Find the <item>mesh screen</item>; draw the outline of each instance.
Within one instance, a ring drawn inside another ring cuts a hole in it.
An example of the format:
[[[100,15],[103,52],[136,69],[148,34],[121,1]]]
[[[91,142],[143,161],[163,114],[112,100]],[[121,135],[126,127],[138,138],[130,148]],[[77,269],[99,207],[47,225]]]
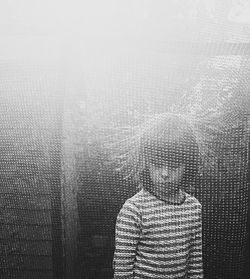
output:
[[[0,90],[1,126],[0,148],[1,152],[1,189],[0,193],[1,199],[1,211],[0,215],[1,229],[1,251],[0,278],[52,278],[59,266],[54,265],[52,260],[55,255],[55,264],[62,251],[60,250],[61,234],[60,216],[57,209],[60,204],[59,185],[60,163],[60,136],[61,132],[59,122],[61,106],[58,96],[58,89],[54,66],[39,65],[14,61],[1,61],[0,65],[1,86]]]
[[[174,206],[180,206],[188,197],[193,201],[197,199],[202,206],[202,239],[204,278],[209,279],[246,279],[249,273],[249,136],[250,106],[249,81],[250,57],[249,1],[145,0],[82,1],[69,5],[64,1],[18,4],[8,0],[1,12],[0,31],[3,38],[0,48],[0,84],[1,132],[0,138],[1,160],[1,178],[0,247],[0,278],[64,278],[113,279],[113,262],[115,247],[115,229],[118,214],[126,201],[144,189],[159,201],[168,199],[165,191],[153,187],[158,178],[158,169],[164,168],[164,186],[174,187],[181,186],[183,195],[172,195]],[[170,185],[167,181],[171,169],[178,170],[172,173],[177,182]],[[156,209],[160,222],[166,217],[161,210]],[[161,270],[169,263],[164,263],[157,268]],[[163,276],[172,276],[170,269]],[[159,247],[152,250],[152,256],[158,251]],[[150,236],[157,238],[157,233]]]
[[[186,191],[197,198],[202,205],[203,239],[203,261],[205,278],[245,278],[243,272],[246,256],[248,203],[248,181],[249,167],[248,163],[249,145],[249,82],[246,75],[249,67],[249,57],[245,55],[220,55],[228,48],[218,43],[219,53],[210,49],[205,53],[185,54],[185,50],[171,54],[145,50],[128,54],[125,52],[115,57],[107,52],[103,57],[96,52],[97,59],[88,63],[92,65],[98,64],[94,71],[85,71],[85,95],[78,108],[79,134],[78,146],[83,149],[78,154],[79,191],[78,196],[79,211],[81,227],[80,247],[80,257],[82,261],[82,269],[88,278],[99,278],[105,274],[106,278],[112,278],[112,263],[115,245],[114,241],[116,217],[124,202],[138,191],[138,174],[140,170],[140,140],[145,127],[155,116],[164,113],[180,114],[190,125],[199,148],[199,165],[197,174],[189,177]],[[158,137],[153,139],[158,143]]]

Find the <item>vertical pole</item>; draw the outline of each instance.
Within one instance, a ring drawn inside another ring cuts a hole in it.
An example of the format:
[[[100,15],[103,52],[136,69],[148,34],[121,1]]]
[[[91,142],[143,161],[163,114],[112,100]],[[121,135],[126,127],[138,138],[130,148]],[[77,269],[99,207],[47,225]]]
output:
[[[78,252],[78,232],[79,230],[77,198],[77,181],[76,177],[75,154],[74,128],[72,118],[72,114],[74,113],[75,107],[74,108],[75,100],[70,96],[65,95],[64,104],[63,114],[63,118],[62,157],[62,193],[63,219],[64,238],[65,268],[65,279],[77,278],[77,274],[78,272],[77,268]]]
[[[61,191],[61,184],[62,186],[61,176],[62,172],[61,167],[61,158],[62,148],[61,144],[62,140],[62,100],[63,96],[52,96],[52,113],[54,114],[52,118],[54,122],[52,126],[51,140],[50,145],[51,177],[51,201],[52,211],[51,215],[52,227],[52,241],[53,279],[64,279],[64,264],[63,253],[64,255],[63,246],[63,229],[62,214]]]
[[[247,230],[248,238],[247,236],[246,259],[246,266],[249,270],[250,258],[250,139],[249,137],[248,150],[248,211],[247,226]]]
[[[247,181],[248,193],[248,202],[247,221],[247,239],[245,244],[244,259],[244,266],[243,273],[240,278],[242,278],[243,279],[248,277],[250,270],[250,138],[248,134],[249,139],[248,146],[248,152],[247,156],[248,162]],[[248,118],[250,115],[247,115]]]

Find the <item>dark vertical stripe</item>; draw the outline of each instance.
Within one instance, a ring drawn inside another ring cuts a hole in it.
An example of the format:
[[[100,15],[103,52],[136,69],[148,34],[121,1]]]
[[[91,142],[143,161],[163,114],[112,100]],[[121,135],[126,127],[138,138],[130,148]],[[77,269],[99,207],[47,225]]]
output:
[[[52,247],[53,269],[53,279],[63,279],[65,274],[64,270],[63,251],[63,241],[62,218],[62,214],[61,191],[61,159],[62,127],[62,101],[59,96],[54,99],[54,113],[54,124],[52,130],[52,136],[50,148],[51,170],[51,199],[52,213],[51,217],[52,221],[52,241],[53,239]]]
[[[248,238],[247,236],[247,241],[245,249],[245,264],[244,273],[246,276],[249,272],[250,270],[249,266],[250,268],[250,139],[249,137],[248,150],[248,171],[247,176],[248,176],[247,180],[248,184],[248,210],[247,227],[247,232]]]

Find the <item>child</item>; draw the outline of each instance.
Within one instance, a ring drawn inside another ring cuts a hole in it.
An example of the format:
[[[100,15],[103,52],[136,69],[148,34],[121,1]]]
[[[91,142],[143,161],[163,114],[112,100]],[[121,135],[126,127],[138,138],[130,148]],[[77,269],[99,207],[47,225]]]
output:
[[[139,182],[141,189],[138,193],[125,202],[117,217],[114,260],[114,275],[115,279],[179,278],[203,278],[202,257],[202,240],[201,205],[196,198],[184,191],[191,185],[188,185],[197,173],[199,153],[197,144],[191,128],[185,119],[178,115],[165,113],[156,117],[147,123],[144,128],[140,131],[138,151],[140,164],[139,171]]]

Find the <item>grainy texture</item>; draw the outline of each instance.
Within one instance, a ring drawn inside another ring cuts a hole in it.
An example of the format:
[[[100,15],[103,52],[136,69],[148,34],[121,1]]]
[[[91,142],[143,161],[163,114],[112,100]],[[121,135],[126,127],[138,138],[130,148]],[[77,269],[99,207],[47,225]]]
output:
[[[48,70],[44,67],[17,61],[0,63],[1,88],[0,101],[1,118],[0,125],[1,130],[0,141],[1,158],[0,163],[1,167],[0,222],[1,248],[0,277],[8,279],[13,278],[25,279],[30,278],[53,278],[52,260],[53,256],[52,247],[53,239],[52,228],[61,224],[52,224],[53,203],[51,203],[54,191],[51,181],[51,177],[57,175],[52,172],[51,164],[57,164],[60,169],[60,163],[53,161],[50,153],[53,134],[60,128],[56,124],[56,88]]]
[[[187,194],[185,196],[185,201],[180,205],[172,205],[160,200],[145,190],[142,190],[131,198],[126,201],[118,215],[116,225],[116,244],[114,256],[114,278],[165,278],[173,276],[173,278],[203,278],[202,245],[201,204],[194,198]]]
[[[128,54],[124,51],[116,60],[111,54],[105,56],[108,63],[97,59],[102,55],[92,61],[85,60],[96,69],[95,74],[86,71],[86,95],[79,102],[79,112],[75,111],[75,119],[78,119],[78,135],[75,139],[78,147],[77,160],[77,170],[79,177],[79,214],[82,226],[81,237],[81,247],[82,269],[89,279],[94,273],[97,279],[105,267],[110,269],[110,278],[112,278],[112,257],[115,219],[124,201],[136,193],[136,185],[130,180],[124,180],[115,170],[115,166],[104,163],[108,154],[113,152],[112,145],[109,150],[104,150],[105,143],[125,139],[123,146],[129,145],[130,128],[141,123],[144,117],[171,110],[171,108],[184,114],[191,111],[196,115],[207,119],[215,125],[204,133],[202,150],[205,157],[210,152],[208,163],[198,180],[190,181],[193,186],[192,192],[203,205],[203,227],[204,269],[205,278],[241,278],[247,259],[244,255],[247,241],[247,227],[249,175],[249,77],[249,55],[212,55],[213,51],[223,51],[218,43],[209,56],[189,55],[185,56],[181,50],[181,59],[178,53],[158,53],[157,51]],[[103,75],[97,63],[101,63],[107,74],[105,81],[98,83],[99,77]],[[99,96],[97,92],[103,92]]]

